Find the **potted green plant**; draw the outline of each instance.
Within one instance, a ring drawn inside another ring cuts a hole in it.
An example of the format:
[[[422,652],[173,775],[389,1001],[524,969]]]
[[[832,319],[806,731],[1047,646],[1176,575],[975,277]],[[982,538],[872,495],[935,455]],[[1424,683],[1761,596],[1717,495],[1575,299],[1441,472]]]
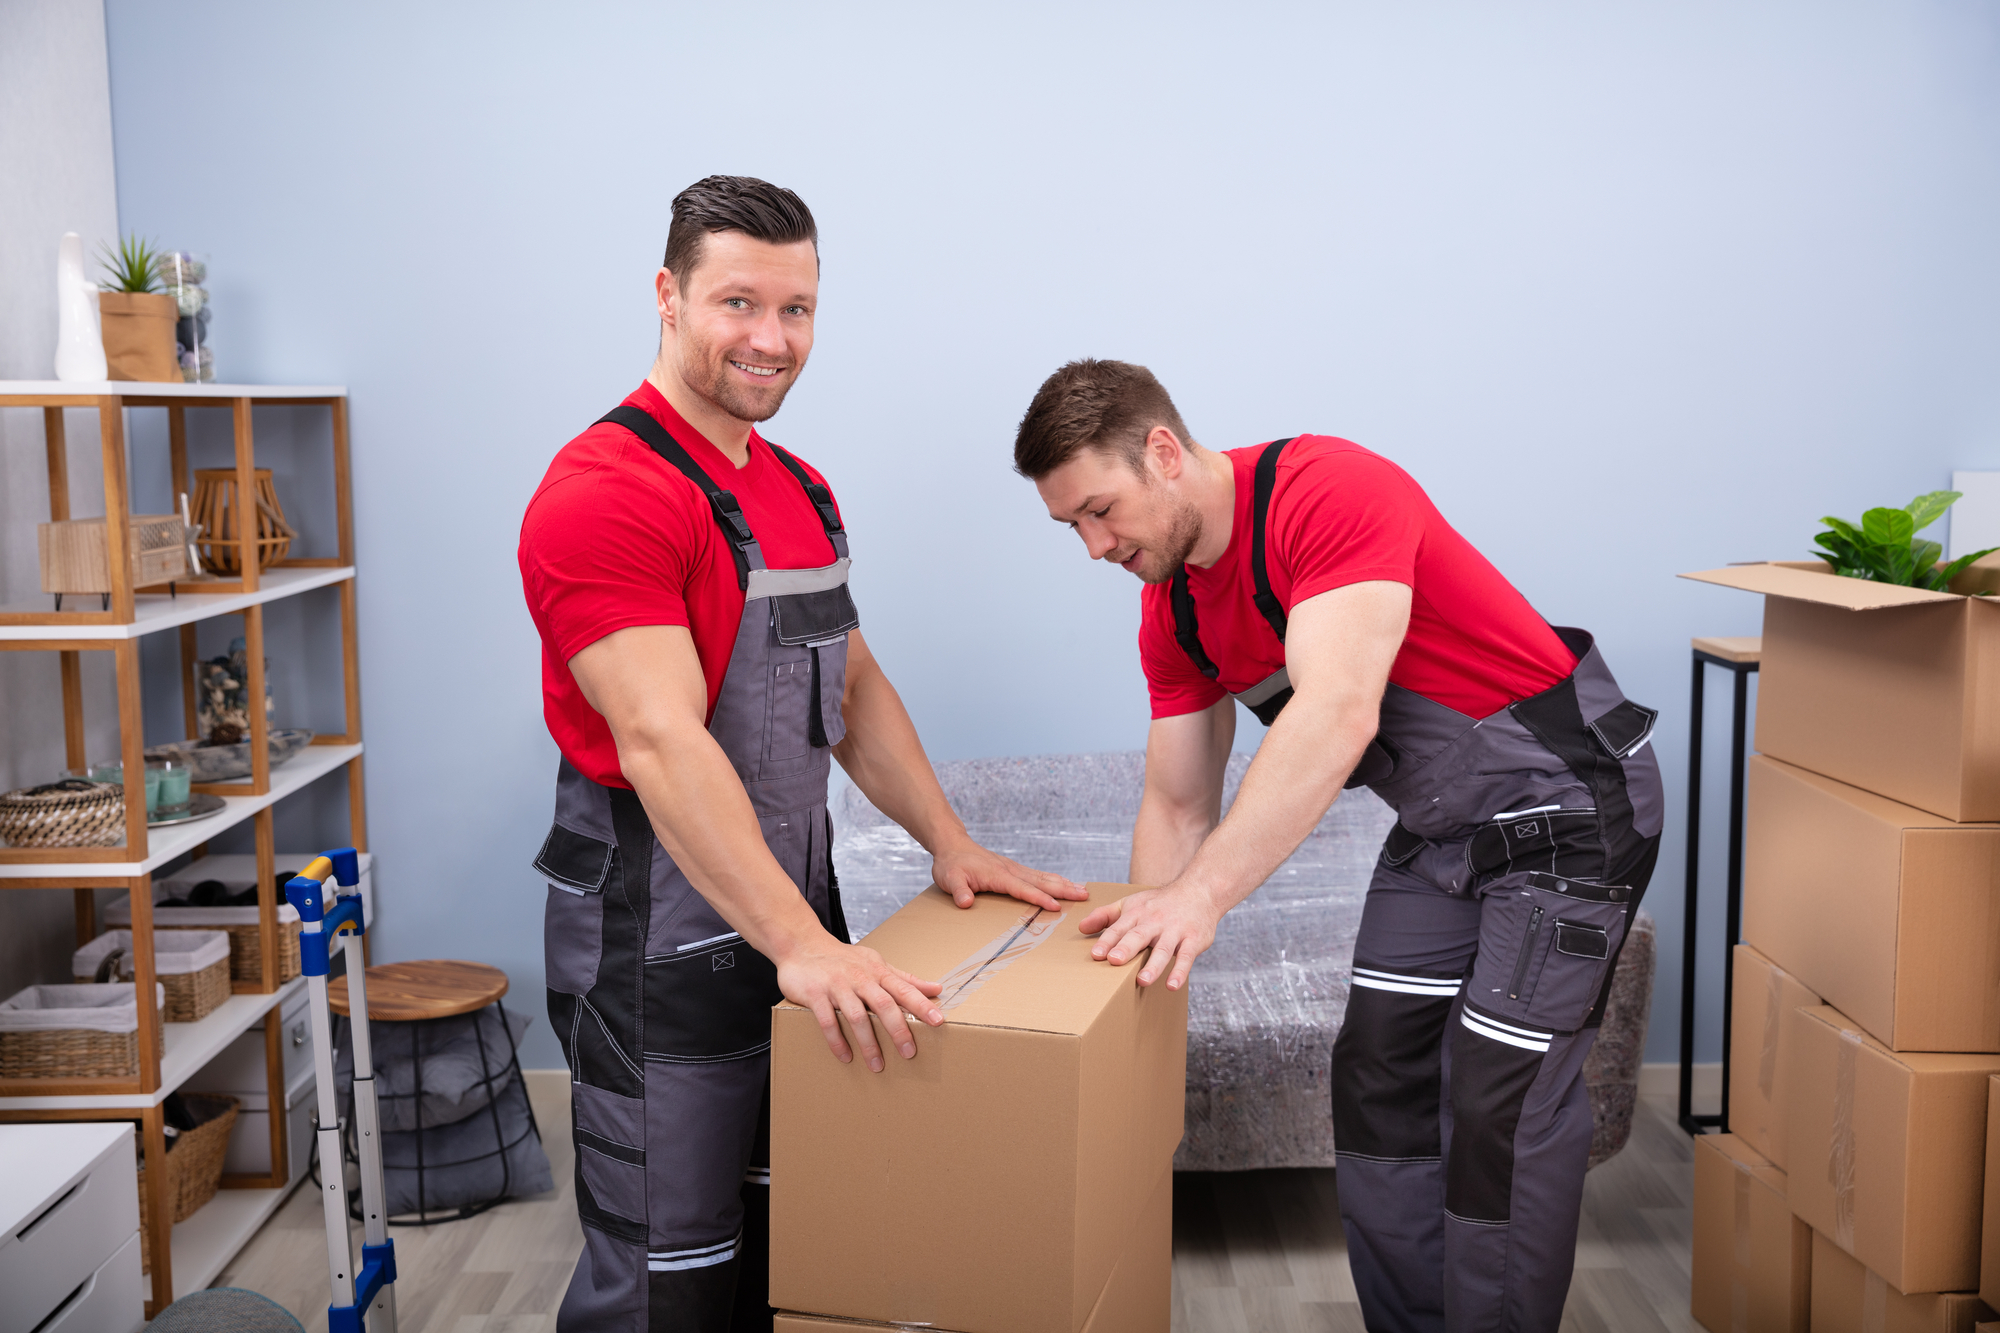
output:
[[[99,254],[107,281],[98,292],[103,340],[109,380],[176,381],[182,379],[178,361],[175,328],[178,312],[175,297],[158,290],[159,253],[143,238],[126,236],[114,247],[103,245]]]
[[[1915,534],[1936,521],[1962,496],[1961,492],[1946,490],[1919,495],[1903,508],[1874,508],[1865,512],[1859,525],[1831,516],[1822,518],[1828,529],[1813,538],[1836,575],[1943,592],[1966,567],[2000,547],[1971,552],[1943,566],[1938,563],[1944,549],[1939,542],[1917,539]]]

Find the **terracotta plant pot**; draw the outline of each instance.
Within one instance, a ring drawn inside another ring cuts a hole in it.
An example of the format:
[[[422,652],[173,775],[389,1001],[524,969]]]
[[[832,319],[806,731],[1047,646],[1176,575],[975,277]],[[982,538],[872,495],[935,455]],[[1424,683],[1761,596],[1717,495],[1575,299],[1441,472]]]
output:
[[[182,376],[178,362],[175,328],[178,312],[175,298],[169,294],[102,291],[98,293],[104,349],[111,381],[181,382]]]

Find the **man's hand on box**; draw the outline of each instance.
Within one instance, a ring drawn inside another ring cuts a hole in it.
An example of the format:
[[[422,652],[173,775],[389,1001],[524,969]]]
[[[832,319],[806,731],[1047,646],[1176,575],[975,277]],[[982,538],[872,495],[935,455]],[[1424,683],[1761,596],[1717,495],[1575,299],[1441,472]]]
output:
[[[1184,987],[1196,957],[1213,943],[1220,913],[1206,897],[1190,887],[1170,886],[1160,889],[1142,889],[1089,914],[1079,926],[1084,935],[1100,935],[1092,949],[1093,958],[1121,966],[1149,948],[1152,954],[1137,976],[1138,985],[1150,985],[1165,974],[1170,991]]]
[[[778,965],[778,979],[783,995],[790,1001],[812,1011],[834,1056],[845,1064],[854,1056],[837,1019],[844,1016],[869,1069],[880,1073],[885,1061],[870,1019],[871,1011],[903,1058],[913,1058],[917,1048],[904,1016],[907,1010],[932,1026],[942,1025],[945,1016],[933,1001],[942,989],[938,983],[925,981],[889,964],[873,949],[841,942],[829,935],[800,948]]]
[[[1061,911],[1060,900],[1079,901],[1089,898],[1087,889],[1058,874],[1031,869],[965,838],[933,855],[933,881],[951,895],[959,909],[971,908],[978,892],[1004,894],[1048,911]]]

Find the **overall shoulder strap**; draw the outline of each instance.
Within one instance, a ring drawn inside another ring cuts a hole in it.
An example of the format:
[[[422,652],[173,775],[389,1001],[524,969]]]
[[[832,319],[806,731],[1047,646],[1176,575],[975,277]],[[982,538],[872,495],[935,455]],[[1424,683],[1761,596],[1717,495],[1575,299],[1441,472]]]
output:
[[[1174,633],[1177,641],[1203,675],[1212,680],[1218,677],[1218,668],[1205,652],[1199,640],[1196,613],[1184,565],[1175,572],[1170,583],[1170,602],[1174,624]]]
[[[1281,644],[1285,641],[1288,625],[1287,612],[1271,589],[1266,559],[1266,536],[1268,512],[1274,487],[1277,464],[1284,449],[1296,436],[1271,442],[1260,455],[1254,474],[1251,567],[1254,588],[1253,601],[1272,628]]]
[[[821,483],[813,481],[798,460],[781,447],[766,441],[775,456],[800,484],[818,512],[827,536],[834,547],[836,558],[845,554],[839,539],[844,537],[844,528],[829,489]]]
[[[720,488],[656,419],[642,409],[628,405],[619,405],[599,419],[599,424],[615,424],[631,432],[701,489],[709,500],[715,519],[732,551],[740,588],[748,590],[748,573],[754,560],[757,567],[764,567],[761,551],[737,500],[730,492]]]

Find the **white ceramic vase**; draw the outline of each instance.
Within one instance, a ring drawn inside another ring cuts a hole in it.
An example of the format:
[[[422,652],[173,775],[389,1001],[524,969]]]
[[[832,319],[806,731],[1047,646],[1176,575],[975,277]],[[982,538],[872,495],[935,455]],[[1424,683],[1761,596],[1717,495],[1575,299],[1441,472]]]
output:
[[[85,279],[82,240],[76,232],[67,232],[60,241],[57,274],[59,328],[54,370],[59,381],[103,381],[109,378],[96,301],[96,287]]]

